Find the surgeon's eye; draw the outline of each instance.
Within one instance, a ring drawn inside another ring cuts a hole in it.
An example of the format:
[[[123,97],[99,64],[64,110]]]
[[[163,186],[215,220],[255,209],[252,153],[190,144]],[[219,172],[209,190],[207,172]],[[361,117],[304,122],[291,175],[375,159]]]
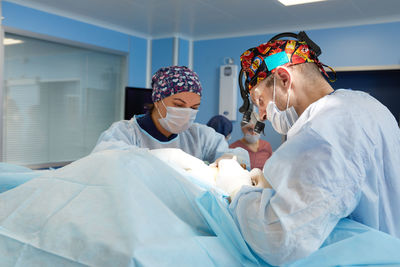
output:
[[[183,108],[185,106],[182,104],[174,103],[174,106],[179,108]]]

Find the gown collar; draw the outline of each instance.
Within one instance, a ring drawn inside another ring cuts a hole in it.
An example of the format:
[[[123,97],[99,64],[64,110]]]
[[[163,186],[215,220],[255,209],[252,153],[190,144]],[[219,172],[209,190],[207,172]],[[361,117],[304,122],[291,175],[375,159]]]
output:
[[[162,134],[156,127],[151,117],[151,114],[152,113],[148,112],[144,115],[136,115],[136,118],[137,122],[141,128],[154,138],[162,142],[170,141],[178,136],[176,135],[178,134],[172,134],[171,136],[167,137]]]

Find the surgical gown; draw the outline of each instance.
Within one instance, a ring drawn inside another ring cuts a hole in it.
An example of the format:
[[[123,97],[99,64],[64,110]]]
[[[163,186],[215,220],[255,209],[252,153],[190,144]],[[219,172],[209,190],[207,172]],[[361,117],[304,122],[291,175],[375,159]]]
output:
[[[286,142],[279,148],[265,164],[263,172],[273,189],[260,189],[242,188],[231,204],[230,209],[247,243],[261,258],[273,265],[280,265],[305,257],[318,249],[341,218],[348,217],[354,220],[399,238],[400,232],[400,134],[399,126],[390,111],[374,98],[364,92],[341,89],[320,99],[309,106],[289,131]]]
[[[187,130],[178,134],[176,138],[166,142],[161,142],[153,137],[140,127],[135,116],[130,120],[125,120],[114,123],[109,129],[102,133],[93,152],[109,149],[129,149],[132,145],[137,147],[153,149],[168,148],[180,148],[185,152],[204,161],[213,162],[218,158],[224,154],[230,153],[236,155],[240,163],[250,166],[250,159],[247,151],[241,148],[229,149],[228,144],[223,135],[216,133],[214,129],[201,124],[195,123]]]

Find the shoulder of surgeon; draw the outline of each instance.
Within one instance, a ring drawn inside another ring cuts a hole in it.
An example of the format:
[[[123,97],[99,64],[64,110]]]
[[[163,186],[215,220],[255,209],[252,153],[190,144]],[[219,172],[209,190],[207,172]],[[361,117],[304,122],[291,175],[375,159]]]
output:
[[[135,128],[136,124],[137,124],[136,120],[136,116],[134,116],[129,120],[123,120],[117,121],[113,123],[112,124],[109,128],[108,130],[112,130],[126,128]]]
[[[137,134],[137,130],[136,132],[137,126],[136,118],[135,116],[128,120],[122,120],[115,122],[105,131],[102,134],[99,141],[101,140],[106,141],[109,139],[123,139],[127,138],[130,140],[132,135],[133,135]]]
[[[356,125],[366,127],[378,119],[374,114],[380,116],[390,113],[387,108],[374,98],[365,92],[345,89],[338,89],[331,95],[326,96],[313,103],[307,108],[294,125],[290,131],[290,135],[294,135],[300,128],[307,127],[316,131],[321,130],[325,133],[330,129],[334,130],[336,134],[342,129],[345,136],[351,131],[356,130]]]

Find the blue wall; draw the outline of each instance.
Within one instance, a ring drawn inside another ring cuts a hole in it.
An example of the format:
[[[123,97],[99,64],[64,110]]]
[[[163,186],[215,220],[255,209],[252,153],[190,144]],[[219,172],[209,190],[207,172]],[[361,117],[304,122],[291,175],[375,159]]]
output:
[[[147,40],[74,20],[3,1],[2,6],[2,11],[4,18],[3,25],[21,30],[114,50],[124,53],[128,56],[129,67],[128,74],[128,86],[146,87],[146,64]],[[308,35],[322,48],[323,53],[320,58],[323,63],[337,67],[352,66],[391,65],[400,65],[400,51],[398,47],[400,40],[399,30],[400,22],[391,23],[316,30],[307,31]],[[193,68],[199,75],[204,89],[201,107],[196,120],[201,123],[206,123],[210,118],[218,113],[219,93],[219,68],[225,57],[231,57],[235,59],[235,64],[239,64],[239,57],[244,50],[258,45],[269,40],[274,34],[195,41],[193,49]],[[161,67],[172,65],[173,61],[173,50],[174,38],[152,39],[152,55],[151,70],[152,74]],[[189,65],[189,41],[179,38],[178,65]],[[270,142],[275,150],[281,144],[281,137],[273,131],[271,125],[267,122],[264,139]],[[241,138],[240,121],[240,115],[235,123],[232,137],[232,141]],[[238,108],[242,102],[238,91]]]
[[[400,41],[400,22],[395,23],[390,23],[350,27],[329,29],[307,31],[308,35],[322,48],[322,54],[319,59],[324,63],[329,65],[338,67],[347,66],[360,66],[383,65],[395,65],[400,64],[400,50],[398,49]]]
[[[128,85],[135,86],[144,87],[146,83],[146,60],[147,40],[145,39],[110,30],[82,22],[30,8],[4,1],[3,0],[2,7],[3,25],[14,29],[66,40],[75,42],[113,50],[126,54],[128,58],[129,69],[128,74]]]
[[[319,59],[325,64],[338,67],[351,66],[392,65],[400,64],[400,49],[397,48],[400,41],[400,22],[393,23],[326,29],[306,31],[309,37],[319,45],[323,52]],[[224,57],[230,57],[234,58],[236,64],[240,64],[240,55],[248,48],[257,46],[262,43],[268,41],[274,34],[220,39],[194,41],[194,47],[193,64],[194,70],[198,73],[203,85],[204,90],[202,102],[197,121],[201,123],[206,123],[210,118],[218,113],[219,91],[219,66],[223,64]],[[270,142],[274,150],[281,144],[281,137],[273,131],[272,126],[267,121],[264,139]],[[232,142],[242,137],[240,126],[240,118],[234,124],[234,130],[232,134]],[[238,91],[238,107],[240,107],[242,101]]]
[[[164,38],[160,39],[156,39],[152,40],[152,65],[151,69],[153,75],[159,68],[173,65],[174,43],[174,38]],[[176,65],[183,66],[188,66],[189,62],[189,41],[181,38],[177,38],[178,44],[178,64]]]
[[[146,81],[147,59],[147,41],[146,39],[130,36],[129,56],[128,59],[128,86],[139,87],[146,88]]]
[[[152,64],[151,68],[152,76],[159,68],[163,67],[170,66],[173,64],[173,56],[174,38],[165,38],[161,39],[156,39],[152,40]]]

